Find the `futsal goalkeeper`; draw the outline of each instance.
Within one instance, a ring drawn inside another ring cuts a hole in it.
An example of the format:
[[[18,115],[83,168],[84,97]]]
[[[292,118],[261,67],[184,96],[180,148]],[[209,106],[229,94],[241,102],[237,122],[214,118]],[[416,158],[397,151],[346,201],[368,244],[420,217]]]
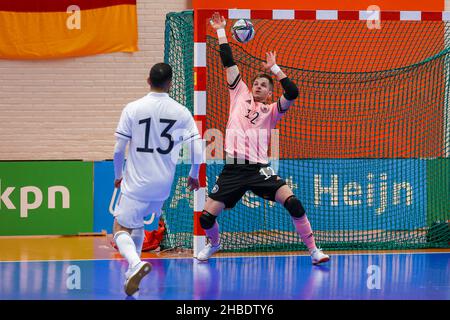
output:
[[[272,72],[280,83],[284,91],[283,95],[274,103],[268,104],[272,97],[274,84],[272,78],[269,74],[259,74],[254,77],[251,92],[243,81],[239,70],[233,59],[232,52],[227,40],[225,30],[226,20],[218,13],[214,13],[211,20],[211,25],[217,32],[220,48],[220,55],[226,74],[230,96],[230,112],[226,130],[225,149],[227,158],[226,163],[217,181],[210,194],[200,217],[200,223],[210,241],[197,255],[198,260],[205,261],[220,249],[219,225],[216,220],[223,209],[232,209],[248,190],[265,199],[275,201],[284,206],[291,216],[295,229],[309,250],[314,265],[329,261],[329,257],[316,247],[313,233],[304,208],[302,204],[289,187],[274,171],[268,164],[267,152],[271,129],[275,128],[277,122],[286,113],[293,102],[298,96],[298,88],[276,64],[276,52],[270,52],[266,53],[266,61],[263,66]],[[241,141],[246,143],[236,143],[236,137]],[[260,139],[261,134],[266,135],[265,139]],[[260,134],[247,134],[256,131]]]

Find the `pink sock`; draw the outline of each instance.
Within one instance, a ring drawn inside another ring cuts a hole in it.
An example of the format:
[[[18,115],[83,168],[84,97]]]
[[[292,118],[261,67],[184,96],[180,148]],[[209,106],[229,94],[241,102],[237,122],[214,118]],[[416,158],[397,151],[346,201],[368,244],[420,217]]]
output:
[[[219,243],[219,226],[217,222],[216,221],[212,228],[205,230],[206,236],[210,239],[211,243],[213,246],[217,246]]]
[[[299,218],[292,218],[295,227],[297,232],[300,236],[302,240],[310,251],[316,249],[315,239],[314,238],[310,223],[306,215],[306,214]]]

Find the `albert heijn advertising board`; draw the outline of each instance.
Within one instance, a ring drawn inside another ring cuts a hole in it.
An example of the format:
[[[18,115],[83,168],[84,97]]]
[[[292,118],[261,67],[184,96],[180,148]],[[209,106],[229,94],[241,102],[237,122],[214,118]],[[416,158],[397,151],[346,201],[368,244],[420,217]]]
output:
[[[427,199],[426,160],[391,159],[355,160],[335,159],[323,160],[283,160],[272,163],[275,170],[287,183],[303,204],[310,220],[317,230],[332,231],[347,230],[412,230],[427,227]],[[231,212],[224,212],[220,219],[225,222],[223,231],[257,231],[258,226],[272,230],[294,230],[288,214],[280,204],[265,201],[248,192]],[[218,164],[209,164],[208,169],[208,190],[211,191],[222,166]],[[228,218],[242,223],[227,223]],[[243,219],[253,220],[248,224],[244,223]],[[280,219],[280,215],[286,215],[285,219]]]
[[[283,160],[273,163],[274,170],[284,179],[304,205],[312,224],[319,226],[320,230],[409,230],[427,227],[427,199],[426,160],[392,159],[354,160],[331,159],[329,160]],[[293,226],[286,211],[280,205],[258,198],[249,190],[233,210],[223,212],[219,219],[223,232],[246,232],[257,231],[259,227],[271,230],[292,230]],[[190,210],[192,210],[192,196],[182,185],[183,175],[176,174],[175,178],[174,193],[166,202],[168,224],[173,232],[190,232],[192,226]],[[217,177],[220,173],[223,164],[209,163],[207,167],[208,192],[212,192]],[[180,172],[188,172],[188,166],[184,165]],[[278,215],[285,215],[286,219],[280,220]],[[250,219],[251,223],[245,223],[244,219]],[[325,223],[332,221],[336,223]]]

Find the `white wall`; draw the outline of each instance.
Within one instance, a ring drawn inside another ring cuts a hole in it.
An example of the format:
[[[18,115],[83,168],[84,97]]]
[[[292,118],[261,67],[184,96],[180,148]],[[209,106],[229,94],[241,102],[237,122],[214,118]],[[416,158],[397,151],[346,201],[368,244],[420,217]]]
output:
[[[121,111],[125,104],[146,94],[148,90],[146,80],[149,69],[154,63],[163,61],[164,53],[164,41],[165,15],[169,12],[176,12],[192,8],[191,1],[181,0],[138,0],[139,51],[133,54],[118,53],[68,59],[41,61],[22,61],[0,60],[0,160],[29,160],[62,159],[102,160],[111,158],[115,139],[114,133]]]

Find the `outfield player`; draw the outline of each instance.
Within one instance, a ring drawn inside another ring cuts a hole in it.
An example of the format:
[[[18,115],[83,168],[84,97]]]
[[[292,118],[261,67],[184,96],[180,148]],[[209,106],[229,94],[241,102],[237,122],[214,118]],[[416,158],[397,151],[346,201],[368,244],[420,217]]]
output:
[[[159,217],[164,201],[168,198],[173,180],[179,153],[182,143],[189,143],[192,165],[188,179],[188,187],[192,190],[198,190],[199,185],[198,178],[199,166],[202,160],[202,145],[197,127],[189,110],[169,97],[168,93],[172,83],[172,69],[168,64],[158,63],[151,68],[148,80],[151,90],[146,96],[128,104],[123,110],[115,133],[116,141],[114,153],[115,187],[121,187],[121,194],[115,209],[114,234],[114,240],[121,255],[129,262],[129,267],[126,273],[125,292],[129,295],[134,294],[138,289],[141,279],[152,270],[150,263],[139,260],[144,238],[144,216],[154,213]],[[128,156],[124,170],[122,171],[127,143],[129,145]]]
[[[225,148],[227,156],[226,164],[210,194],[200,218],[200,223],[210,241],[202,251],[197,255],[197,259],[205,261],[220,249],[219,226],[216,219],[223,209],[233,208],[248,189],[264,199],[277,202],[284,206],[291,216],[295,229],[309,250],[314,265],[328,261],[329,257],[316,247],[313,233],[304,208],[301,203],[282,179],[269,167],[267,153],[271,129],[275,128],[277,122],[288,110],[298,95],[298,88],[284,73],[276,64],[276,53],[268,52],[263,66],[272,72],[280,83],[284,91],[283,95],[274,103],[268,104],[271,98],[274,84],[270,74],[259,74],[253,79],[251,91],[242,79],[240,72],[234,61],[224,28],[226,24],[225,19],[215,12],[211,20],[211,25],[217,32],[220,48],[220,57],[225,68],[230,96],[230,114],[226,129]],[[248,132],[259,132],[259,135],[249,135]],[[260,134],[266,135],[265,139],[261,139]]]

